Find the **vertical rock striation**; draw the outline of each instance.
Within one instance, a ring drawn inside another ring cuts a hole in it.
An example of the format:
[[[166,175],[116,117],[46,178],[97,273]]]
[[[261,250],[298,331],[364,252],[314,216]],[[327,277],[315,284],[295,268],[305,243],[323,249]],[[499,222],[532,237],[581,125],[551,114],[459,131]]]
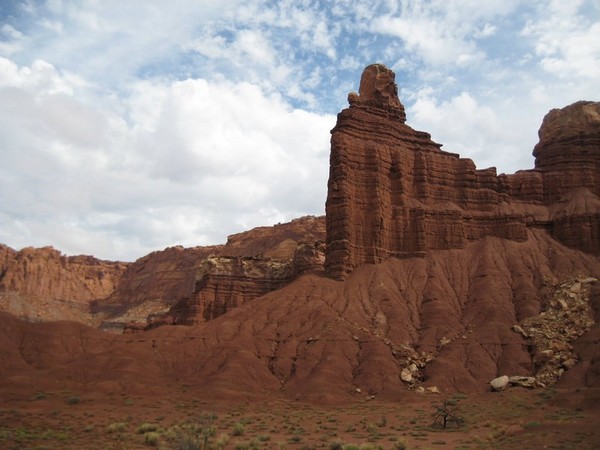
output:
[[[390,257],[422,256],[427,250],[463,248],[468,242],[490,236],[521,242],[527,240],[527,227],[542,227],[563,243],[589,252],[600,253],[600,202],[598,198],[600,186],[600,103],[581,102],[561,110],[553,110],[546,117],[540,131],[540,143],[535,147],[536,165],[534,169],[510,175],[497,175],[495,168],[477,170],[472,160],[441,150],[428,133],[417,131],[405,124],[405,111],[398,98],[394,73],[381,64],[374,64],[364,69],[358,94],[349,93],[350,107],[340,112],[331,137],[330,173],[326,209],[327,242],[326,271],[335,278],[342,279],[356,267],[364,263],[379,263]]]

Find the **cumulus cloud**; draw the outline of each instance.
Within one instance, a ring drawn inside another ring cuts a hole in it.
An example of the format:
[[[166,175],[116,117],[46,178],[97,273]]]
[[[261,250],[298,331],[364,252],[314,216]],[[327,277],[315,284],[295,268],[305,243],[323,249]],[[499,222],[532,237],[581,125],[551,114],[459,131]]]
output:
[[[443,102],[438,102],[431,94],[433,90],[429,89],[420,92],[408,111],[412,127],[432,132],[432,139],[444,145],[443,149],[472,159],[479,169],[495,166],[499,172],[512,173],[520,169],[532,168],[531,152],[533,145],[528,137],[534,133],[535,120],[541,120],[541,118],[532,118],[526,122],[532,126],[530,130],[517,127],[513,120],[509,121],[511,127],[507,129],[507,119],[500,116],[507,111],[500,108],[496,109],[480,104],[470,93],[465,91]]]
[[[408,0],[401,3],[402,7],[398,9],[394,8],[387,14],[383,14],[372,21],[372,31],[400,38],[404,44],[405,49],[416,57],[433,66],[448,65],[466,66],[485,58],[485,53],[477,44],[477,39],[493,35],[498,29],[487,21],[490,19],[505,16],[516,8],[517,1],[466,2],[457,0],[451,1],[439,1],[421,2]]]
[[[201,79],[192,79],[164,84],[147,82],[135,85],[127,101],[127,118],[80,102],[70,94],[76,88],[50,65],[41,61],[30,67],[20,67],[2,60],[0,101],[11,108],[3,109],[2,120],[7,126],[0,129],[0,141],[6,145],[1,173],[2,221],[0,240],[16,246],[53,244],[68,252],[83,248],[100,257],[130,259],[165,245],[197,245],[224,242],[227,234],[263,224],[270,219],[288,220],[305,213],[322,214],[327,173],[328,131],[333,125],[333,118],[294,109],[277,95],[266,95],[258,86],[247,83],[211,82]]]
[[[540,18],[529,20],[523,30],[523,35],[535,39],[535,53],[540,59],[540,65],[545,71],[563,78],[585,78],[597,80],[600,76],[600,21],[597,16],[587,17],[582,9],[583,1],[566,2],[552,1],[547,9],[540,11]]]

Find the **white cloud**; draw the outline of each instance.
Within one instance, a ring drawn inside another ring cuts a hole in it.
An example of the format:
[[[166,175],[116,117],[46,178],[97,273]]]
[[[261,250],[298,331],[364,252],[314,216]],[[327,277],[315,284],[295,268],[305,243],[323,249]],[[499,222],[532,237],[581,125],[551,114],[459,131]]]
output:
[[[12,39],[19,39],[23,37],[23,33],[13,27],[13,26],[9,24],[5,24],[0,27],[0,31],[1,35],[5,36]]]
[[[502,1],[474,2],[461,0],[421,2],[409,1],[402,2],[402,10],[381,15],[372,21],[371,28],[372,32],[398,37],[404,42],[405,49],[432,66],[454,65],[462,66],[475,63],[485,57],[485,53],[477,44],[477,39],[493,35],[498,29],[487,20],[504,16],[517,8],[518,1]]]
[[[254,30],[241,30],[238,34],[235,45],[239,50],[241,54],[248,55],[253,63],[267,66],[273,64],[275,59],[273,51],[269,43],[262,34]]]
[[[464,92],[444,102],[438,102],[431,94],[434,90],[430,88],[420,92],[416,100],[409,109],[409,122],[413,127],[430,132],[433,140],[444,145],[443,149],[472,159],[479,169],[494,166],[501,172],[511,173],[521,169],[531,168],[533,161],[531,154],[533,143],[528,149],[526,136],[532,134],[535,128],[527,129],[519,128],[514,120],[507,121],[502,115],[505,111],[498,106],[497,110],[481,104],[468,92]],[[541,122],[541,117],[533,117],[528,120],[529,125]]]
[[[0,115],[5,126],[0,131],[0,140],[3,144],[3,164],[0,170],[0,205],[0,241],[15,246],[54,244],[67,252],[85,252],[108,258],[132,259],[155,249],[177,244],[196,245],[224,242],[227,234],[241,231],[247,226],[263,225],[273,218],[289,220],[301,214],[323,212],[326,185],[329,130],[335,118],[294,110],[279,95],[266,95],[258,86],[248,83],[215,82],[199,79],[190,79],[166,84],[145,82],[135,84],[127,101],[111,110],[99,110],[66,94],[76,89],[50,65],[41,60],[31,67],[19,67],[7,60],[2,60],[0,100],[7,107]],[[126,118],[114,113],[125,108]]]
[[[534,38],[535,53],[540,59],[540,65],[546,71],[554,75],[567,79],[582,77],[597,80],[600,76],[600,20],[587,17],[580,11],[583,1],[571,2],[552,1],[548,9],[543,10],[540,17],[529,21],[523,30],[523,35]]]
[[[497,32],[497,28],[496,26],[489,23],[485,23],[483,27],[476,29],[473,33],[474,37],[479,39],[484,38],[486,38],[492,36]]]

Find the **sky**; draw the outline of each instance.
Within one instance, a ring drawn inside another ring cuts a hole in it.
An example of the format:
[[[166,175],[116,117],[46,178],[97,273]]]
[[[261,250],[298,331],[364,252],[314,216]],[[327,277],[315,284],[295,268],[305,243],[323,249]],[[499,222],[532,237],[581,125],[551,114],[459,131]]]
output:
[[[472,159],[479,169],[495,166],[500,174],[534,167],[532,151],[542,119],[548,111],[581,100],[600,100],[600,3],[596,0],[293,0],[0,0],[0,242],[14,248],[52,246],[69,255],[88,254],[104,259],[130,261],[173,245],[194,246],[226,243],[227,235],[308,215],[323,215],[327,192],[330,130],[334,127],[337,113],[347,106],[347,93],[357,90],[363,67],[380,62],[394,70],[409,126],[429,133],[444,149]]]

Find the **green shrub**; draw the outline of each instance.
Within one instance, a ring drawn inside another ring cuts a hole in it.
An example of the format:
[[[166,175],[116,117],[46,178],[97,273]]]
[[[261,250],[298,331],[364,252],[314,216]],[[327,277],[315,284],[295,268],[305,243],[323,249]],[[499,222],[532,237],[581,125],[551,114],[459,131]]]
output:
[[[116,423],[111,423],[107,428],[108,433],[122,432],[126,430],[127,426],[127,424],[123,422],[114,422]]]
[[[250,440],[252,441],[244,442],[240,442],[236,443],[235,447],[235,450],[256,450],[260,449],[258,443],[254,440]]]
[[[241,423],[239,422],[234,425],[232,433],[235,436],[240,436],[244,434],[245,428],[244,430],[244,425]]]
[[[175,449],[178,450],[201,450],[201,444],[199,440],[196,436],[186,433],[180,432],[178,440]]]
[[[341,441],[337,440],[329,444],[329,450],[343,450],[343,445]]]
[[[375,424],[379,427],[385,427],[387,424],[387,418],[384,416],[382,416],[378,422]]]
[[[43,391],[39,391],[35,393],[33,399],[36,400],[41,400],[47,398],[47,393]]]
[[[158,425],[150,423],[142,423],[137,429],[137,433],[140,434],[144,434],[144,433],[156,431],[158,429]]]
[[[146,445],[153,446],[157,446],[159,442],[160,436],[160,434],[156,432],[152,431],[144,433],[144,442]]]
[[[66,401],[67,404],[72,405],[79,404],[81,401],[80,397],[76,396],[71,396],[73,397],[69,397]]]
[[[401,441],[398,441],[394,442],[393,447],[394,450],[407,450],[408,448],[405,442],[400,440]]]
[[[229,435],[225,434],[221,434],[215,443],[215,447],[218,449],[224,449],[228,442],[230,438]]]

